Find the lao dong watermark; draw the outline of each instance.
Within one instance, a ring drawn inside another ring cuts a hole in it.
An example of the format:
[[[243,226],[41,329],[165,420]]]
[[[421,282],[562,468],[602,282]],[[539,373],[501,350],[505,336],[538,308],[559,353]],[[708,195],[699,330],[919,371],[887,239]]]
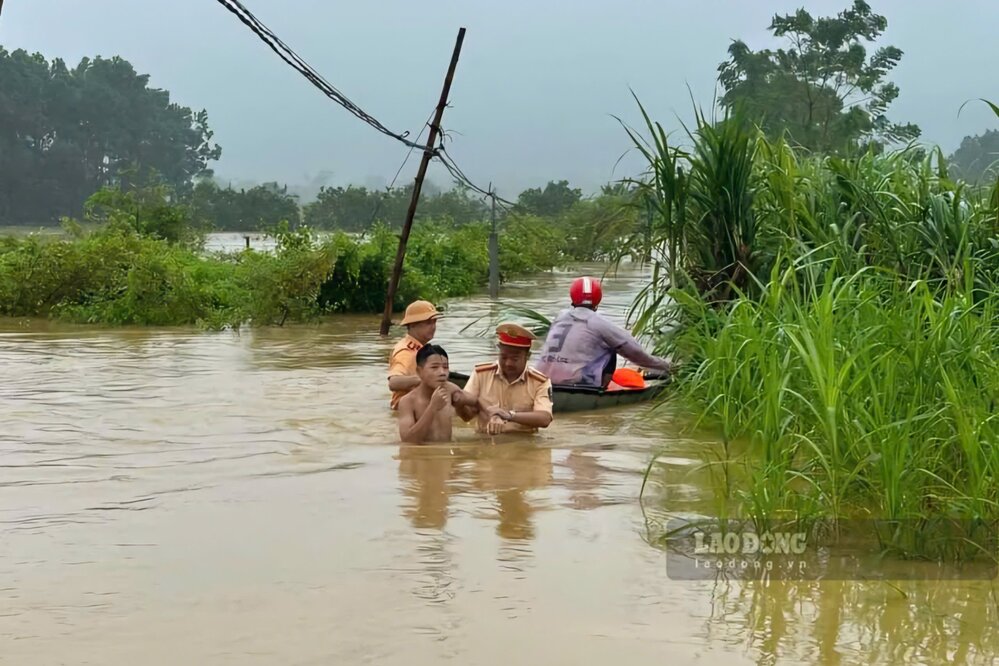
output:
[[[708,533],[696,531],[694,535],[695,541],[694,554],[704,555],[708,554],[733,556],[744,555],[803,555],[807,548],[807,534],[803,532],[765,532],[759,535],[752,532],[731,532],[723,533],[716,531]]]
[[[728,572],[740,577],[758,577],[763,576],[800,577],[805,575],[810,562],[804,557],[808,549],[808,534],[801,531],[765,531],[761,533],[728,528],[698,529],[692,530],[693,543],[692,564],[695,578],[721,571]]]
[[[672,519],[666,525],[667,576],[677,580],[703,580],[721,576],[742,579],[826,580],[913,579],[958,579],[991,580],[997,576],[996,527],[950,521],[935,523],[922,521],[919,531],[898,529],[902,521],[855,520],[841,521],[834,526],[813,523],[808,530],[793,526],[759,530],[749,522],[705,520],[695,521]],[[918,534],[919,544],[898,541],[898,534]],[[926,539],[939,539],[936,550],[926,548]],[[964,548],[974,540],[973,548]]]

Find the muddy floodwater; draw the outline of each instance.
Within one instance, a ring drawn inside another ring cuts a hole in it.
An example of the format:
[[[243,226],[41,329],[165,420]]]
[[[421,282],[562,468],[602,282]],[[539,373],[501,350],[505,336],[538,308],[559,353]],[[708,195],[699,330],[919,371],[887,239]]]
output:
[[[539,437],[490,441],[461,426],[452,445],[400,446],[385,384],[386,356],[393,342],[377,336],[377,317],[351,315],[308,326],[212,334],[190,329],[97,329],[10,320],[0,323],[0,663],[21,665],[312,664],[716,664],[991,663],[998,647],[999,603],[991,581],[904,582],[672,580],[647,528],[666,513],[708,513],[713,503],[708,474],[697,471],[710,438],[685,434],[682,414],[636,407],[560,417]],[[491,356],[492,341],[460,330],[495,307],[484,297],[452,301],[435,339],[451,353],[452,368],[465,371]],[[572,275],[552,275],[503,287],[503,300],[555,314]],[[607,310],[619,320],[645,277],[634,269],[606,282]],[[638,498],[644,470],[655,451],[663,452],[641,506]]]

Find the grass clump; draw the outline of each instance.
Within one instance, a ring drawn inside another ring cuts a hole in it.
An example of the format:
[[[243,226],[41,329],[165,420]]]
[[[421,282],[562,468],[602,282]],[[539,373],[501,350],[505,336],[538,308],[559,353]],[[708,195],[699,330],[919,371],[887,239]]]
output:
[[[897,152],[834,157],[803,154],[780,139],[771,142],[736,113],[714,124],[701,116],[688,137],[693,147],[673,147],[659,126],[647,119],[651,141],[631,131],[650,164],[648,177],[639,185],[657,216],[648,248],[655,264],[653,281],[632,306],[640,330],[660,335],[661,347],[684,361],[674,396],[699,414],[698,423],[718,429],[724,444],[722,464],[737,466],[742,472],[724,476],[719,512],[751,520],[761,527],[787,521],[801,525],[867,518],[888,521],[894,527],[881,536],[883,547],[911,555],[958,559],[978,555],[999,524],[999,416],[999,364],[999,186],[972,187],[951,177],[941,153],[911,147]],[[941,526],[936,539],[927,531],[930,524]]]

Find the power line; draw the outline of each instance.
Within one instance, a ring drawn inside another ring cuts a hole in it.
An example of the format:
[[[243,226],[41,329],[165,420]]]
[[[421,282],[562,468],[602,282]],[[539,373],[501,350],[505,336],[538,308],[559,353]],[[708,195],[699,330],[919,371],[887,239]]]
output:
[[[391,182],[386,189],[386,195],[392,190],[398,178],[413,152],[414,148],[411,147],[396,172]],[[371,217],[369,221],[369,226],[374,222],[382,206],[383,197],[379,196],[374,207]],[[431,111],[415,140],[419,141],[425,131],[429,126],[435,111]]]
[[[442,137],[439,147],[431,150],[426,147],[408,139],[409,132],[398,133],[390,130],[375,118],[366,112],[330,83],[264,24],[238,0],[217,0],[217,2],[233,14],[286,63],[301,74],[330,99],[376,130],[399,141],[411,149],[393,179],[393,185],[408,160],[413,150],[418,149],[424,152],[430,150],[432,157],[436,157],[457,182],[480,194],[495,199],[506,211],[515,204],[496,195],[494,191],[483,189],[470,180],[445,150],[444,145],[445,131],[441,128]],[[429,117],[423,129],[430,123]]]
[[[284,61],[299,72],[330,99],[376,130],[401,142],[411,148],[425,149],[425,147],[407,139],[409,132],[398,133],[392,131],[349,99],[325,79],[258,19],[238,0],[216,0],[234,15],[263,41]]]
[[[500,206],[509,212],[510,207],[514,207],[516,204],[496,195],[494,191],[484,189],[477,185],[469,179],[442,145],[437,150],[436,156],[456,181],[465,186],[487,197],[495,199]]]
[[[407,153],[403,161],[394,176],[388,188],[392,188],[412,154],[413,150],[418,146],[412,146]],[[431,111],[416,138],[417,143],[422,136],[424,131],[429,127],[435,111]],[[425,145],[420,147],[425,149]]]

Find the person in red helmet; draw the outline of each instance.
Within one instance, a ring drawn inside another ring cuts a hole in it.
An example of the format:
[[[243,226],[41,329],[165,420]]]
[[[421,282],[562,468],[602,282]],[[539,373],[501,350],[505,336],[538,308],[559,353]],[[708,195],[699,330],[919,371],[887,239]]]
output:
[[[548,376],[553,384],[567,384],[606,387],[614,373],[618,354],[641,367],[669,372],[672,366],[668,360],[648,354],[636,339],[627,331],[596,311],[602,299],[602,290],[599,281],[591,277],[582,277],[574,280],[569,289],[571,306],[560,313],[552,323],[535,368]]]

